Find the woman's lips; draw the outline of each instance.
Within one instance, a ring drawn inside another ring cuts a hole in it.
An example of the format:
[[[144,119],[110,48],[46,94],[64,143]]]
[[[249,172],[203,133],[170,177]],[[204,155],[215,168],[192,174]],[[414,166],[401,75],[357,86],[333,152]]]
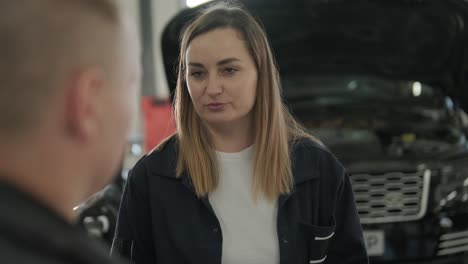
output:
[[[225,104],[221,103],[211,103],[205,106],[210,110],[211,111],[212,111],[216,112],[221,111],[225,108]]]

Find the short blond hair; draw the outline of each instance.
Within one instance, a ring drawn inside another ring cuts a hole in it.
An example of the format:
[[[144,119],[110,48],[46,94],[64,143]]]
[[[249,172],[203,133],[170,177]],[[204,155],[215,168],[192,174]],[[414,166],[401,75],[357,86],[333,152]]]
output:
[[[30,130],[36,123],[41,121],[41,117],[50,99],[72,69],[88,63],[100,63],[105,59],[102,55],[107,48],[100,45],[108,45],[113,41],[111,36],[116,35],[112,27],[118,29],[121,21],[121,15],[116,2],[112,0],[13,0],[11,1],[0,1],[0,136],[10,136]]]

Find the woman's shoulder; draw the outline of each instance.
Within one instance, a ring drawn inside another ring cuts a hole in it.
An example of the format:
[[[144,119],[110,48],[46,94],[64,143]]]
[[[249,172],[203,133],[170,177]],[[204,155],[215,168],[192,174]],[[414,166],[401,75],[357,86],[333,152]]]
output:
[[[177,139],[176,135],[172,135],[159,144],[156,148],[149,152],[137,161],[130,173],[130,175],[136,175],[133,177],[139,177],[139,175],[172,175],[175,170],[177,161]]]
[[[293,156],[301,155],[310,156],[334,160],[334,161],[338,162],[337,158],[333,155],[331,151],[327,148],[325,144],[320,141],[320,140],[313,137],[304,137],[291,141],[291,147]]]
[[[301,138],[292,142],[292,155],[294,166],[300,171],[307,171],[317,177],[325,177],[329,179],[333,175],[341,179],[345,173],[345,169],[341,163],[327,147],[321,142],[312,137],[309,138]]]
[[[175,152],[176,150],[178,139],[177,134],[175,133],[165,139],[158,144],[153,150],[149,151],[147,155],[145,156],[152,157],[157,157],[162,155],[166,155],[170,153]]]

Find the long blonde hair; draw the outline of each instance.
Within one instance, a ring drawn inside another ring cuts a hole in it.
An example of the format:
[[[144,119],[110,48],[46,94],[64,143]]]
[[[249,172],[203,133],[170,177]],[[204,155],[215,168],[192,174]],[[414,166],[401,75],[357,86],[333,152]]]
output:
[[[191,178],[194,187],[198,196],[203,197],[215,190],[219,181],[219,166],[212,141],[204,123],[195,111],[188,91],[185,78],[186,68],[185,62],[187,49],[192,40],[196,37],[212,30],[222,28],[232,28],[242,33],[247,47],[256,65],[258,73],[257,96],[253,110],[253,121],[256,128],[254,138],[255,150],[253,178],[253,193],[256,197],[262,195],[270,200],[276,199],[282,194],[286,194],[292,191],[294,183],[292,172],[291,144],[302,138],[307,138],[319,142],[316,138],[307,133],[305,129],[294,119],[282,101],[282,91],[278,72],[273,54],[264,31],[260,25],[251,15],[241,8],[231,4],[219,3],[204,10],[186,29],[181,40],[178,77],[174,103],[174,113],[177,130],[176,134],[178,145],[178,159],[176,172],[178,177],[186,170]]]

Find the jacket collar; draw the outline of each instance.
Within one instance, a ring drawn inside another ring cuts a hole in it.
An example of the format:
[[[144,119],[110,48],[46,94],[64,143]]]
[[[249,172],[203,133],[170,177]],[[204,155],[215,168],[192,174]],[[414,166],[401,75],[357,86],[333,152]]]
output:
[[[316,178],[319,176],[318,157],[314,156],[315,151],[310,151],[315,147],[324,148],[318,144],[307,139],[302,139],[291,144],[293,165],[293,173],[295,184],[296,186],[300,184]],[[190,186],[191,184],[191,180],[189,174],[185,171],[178,179],[176,176],[176,172],[178,152],[177,141],[175,136],[174,136],[168,140],[162,148],[149,154],[147,160],[147,166],[151,174],[163,177],[171,178],[180,180]]]

